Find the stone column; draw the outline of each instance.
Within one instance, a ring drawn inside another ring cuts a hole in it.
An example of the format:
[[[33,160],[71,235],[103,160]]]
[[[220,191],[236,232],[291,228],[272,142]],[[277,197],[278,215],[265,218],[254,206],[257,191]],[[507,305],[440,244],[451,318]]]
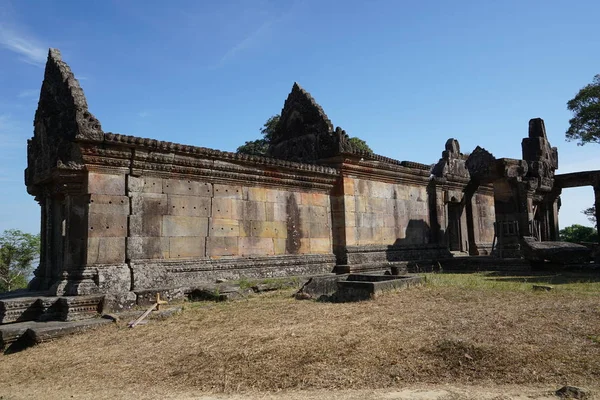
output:
[[[600,182],[594,185],[595,205],[596,226],[597,230],[599,225],[600,219]],[[600,236],[599,238],[599,243],[600,241]]]

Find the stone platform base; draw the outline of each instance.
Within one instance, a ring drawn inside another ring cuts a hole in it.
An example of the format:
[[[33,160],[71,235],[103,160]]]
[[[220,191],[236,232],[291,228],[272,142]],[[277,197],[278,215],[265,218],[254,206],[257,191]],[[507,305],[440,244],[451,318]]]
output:
[[[74,321],[93,317],[97,315],[100,310],[104,295],[82,296],[58,297],[36,296],[36,293],[29,293],[22,297],[16,297],[10,294],[4,297],[0,297],[0,324],[39,320],[44,321],[54,320],[63,321]]]

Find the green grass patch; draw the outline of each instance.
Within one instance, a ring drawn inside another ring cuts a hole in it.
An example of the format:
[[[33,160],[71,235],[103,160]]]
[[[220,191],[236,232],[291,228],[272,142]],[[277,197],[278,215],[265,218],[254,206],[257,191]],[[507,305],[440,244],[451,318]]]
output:
[[[552,291],[572,291],[596,295],[600,295],[600,274],[570,273],[566,272],[560,273],[534,273],[526,275],[510,275],[505,273],[495,272],[479,272],[477,273],[428,273],[422,274],[426,285],[434,287],[458,287],[466,289],[506,291],[531,291],[534,285],[547,285],[552,287]]]

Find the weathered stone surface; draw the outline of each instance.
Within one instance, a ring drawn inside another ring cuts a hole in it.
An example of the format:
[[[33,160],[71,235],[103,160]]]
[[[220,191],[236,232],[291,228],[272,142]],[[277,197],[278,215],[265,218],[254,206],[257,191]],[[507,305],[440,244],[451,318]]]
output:
[[[168,203],[166,210],[169,215],[199,217],[208,217],[211,213],[211,200],[207,197],[190,196],[168,195]]]
[[[89,213],[106,214],[112,214],[129,215],[129,198],[125,196],[118,196],[100,195],[92,194],[90,196]]]
[[[208,219],[203,217],[194,217],[178,216],[166,215],[163,216],[162,229],[162,236],[170,237],[177,236],[191,236],[195,237],[206,236],[208,232]]]
[[[137,193],[131,196],[131,213],[135,215],[163,215],[168,213],[168,198],[166,194],[158,193],[147,193],[139,194]]]
[[[204,236],[198,237],[191,237],[188,236],[184,237],[169,237],[169,258],[182,258],[205,257],[205,249],[206,239]]]
[[[107,195],[122,196],[126,195],[125,175],[120,175],[90,172],[88,174],[88,188],[87,186],[88,193],[92,194]]]
[[[89,224],[88,235],[90,238],[101,237],[127,237],[127,216],[120,214],[101,214],[89,213]]]
[[[154,259],[169,258],[169,239],[160,237],[127,237],[127,259]]]
[[[573,243],[563,242],[539,242],[532,238],[523,238],[524,257],[532,261],[541,262],[545,261],[562,264],[574,264],[586,262],[591,259],[591,250],[584,246]]]
[[[191,180],[187,180],[183,179],[182,180],[172,179],[163,179],[162,192],[168,194],[178,195],[195,196],[200,196],[211,197],[212,193],[212,185],[208,183]]]
[[[124,237],[88,237],[87,252],[87,264],[117,264],[125,262],[126,238]]]

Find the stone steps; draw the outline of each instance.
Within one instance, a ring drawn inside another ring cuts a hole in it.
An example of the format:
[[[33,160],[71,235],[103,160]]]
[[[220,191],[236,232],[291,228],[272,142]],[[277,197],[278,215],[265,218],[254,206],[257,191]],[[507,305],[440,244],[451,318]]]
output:
[[[9,295],[0,298],[0,325],[30,321],[73,321],[91,318],[95,317],[101,310],[104,295],[51,297],[49,296],[34,296],[28,294],[17,297]]]

